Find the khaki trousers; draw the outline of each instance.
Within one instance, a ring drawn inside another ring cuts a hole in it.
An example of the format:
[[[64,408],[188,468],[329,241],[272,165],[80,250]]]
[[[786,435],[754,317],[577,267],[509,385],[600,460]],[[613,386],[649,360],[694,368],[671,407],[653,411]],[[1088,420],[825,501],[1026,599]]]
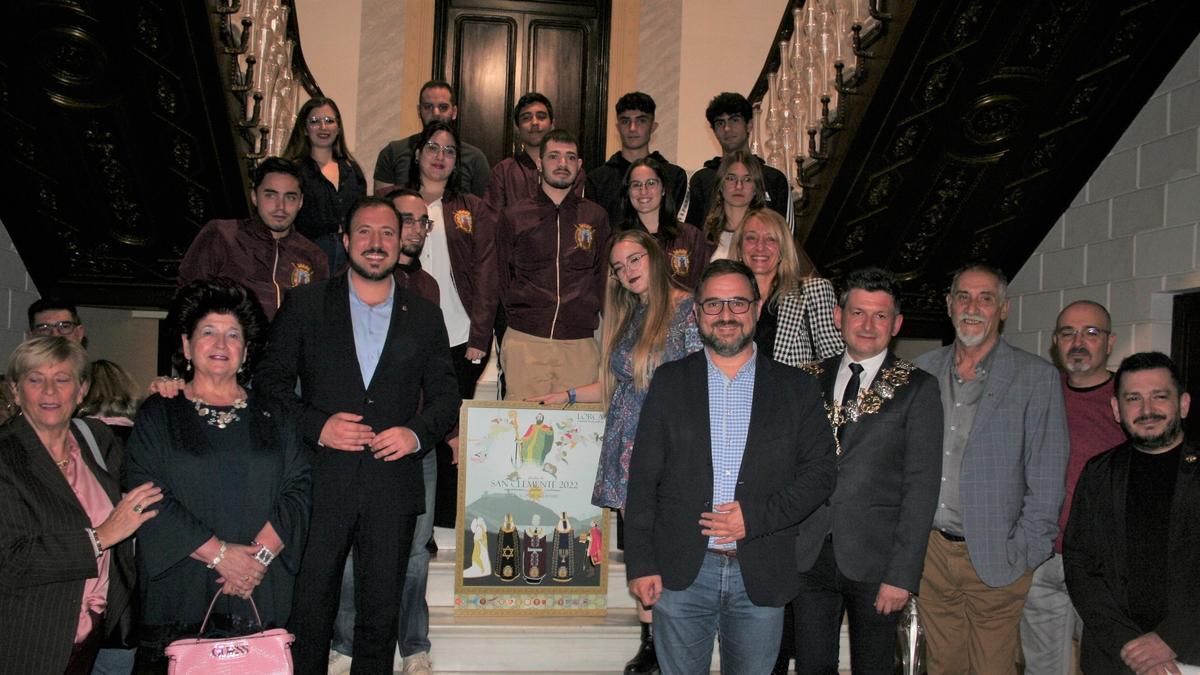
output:
[[[987,585],[978,577],[971,562],[966,543],[949,541],[935,530],[930,534],[918,601],[918,610],[926,638],[926,662],[929,675],[1000,675],[1016,672],[1016,659],[1020,645],[1019,627],[1025,601],[1032,579],[1032,571],[1027,571],[1011,584],[995,588]]]
[[[566,340],[542,338],[520,332],[509,327],[506,332],[501,349],[500,364],[504,372],[506,384],[505,400],[516,401],[584,386],[598,381],[599,365],[599,354],[596,342],[593,338]]]

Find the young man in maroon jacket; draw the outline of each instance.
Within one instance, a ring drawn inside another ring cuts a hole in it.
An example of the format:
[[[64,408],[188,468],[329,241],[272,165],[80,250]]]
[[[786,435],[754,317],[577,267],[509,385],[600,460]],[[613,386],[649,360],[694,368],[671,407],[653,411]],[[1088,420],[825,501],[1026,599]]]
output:
[[[582,386],[595,381],[600,356],[593,335],[597,327],[607,267],[605,248],[609,233],[607,215],[599,205],[578,196],[574,190],[582,162],[575,137],[565,130],[554,130],[545,135],[540,146],[541,188],[534,195],[501,211],[497,223],[497,254],[500,270],[500,298],[509,323],[500,359],[507,383],[506,400],[518,400]]]
[[[196,236],[180,264],[178,282],[180,287],[198,279],[220,276],[229,277],[243,284],[256,295],[268,319],[272,319],[283,302],[284,294],[290,289],[329,278],[328,259],[321,249],[294,229],[294,222],[303,202],[302,181],[296,164],[278,157],[267,157],[258,167],[253,176],[252,203],[255,209],[250,218],[213,220],[206,224]]]

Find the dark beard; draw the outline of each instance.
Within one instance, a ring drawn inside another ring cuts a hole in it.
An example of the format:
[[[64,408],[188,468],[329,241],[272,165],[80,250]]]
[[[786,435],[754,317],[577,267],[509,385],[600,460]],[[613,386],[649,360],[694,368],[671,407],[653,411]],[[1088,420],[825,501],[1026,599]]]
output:
[[[402,247],[401,251],[403,255],[413,259],[419,258],[423,250],[423,245],[409,244]]]
[[[701,330],[699,331],[701,342],[709,347],[717,354],[724,357],[732,357],[739,353],[748,345],[753,341],[753,333],[744,333],[741,338],[732,342],[724,342],[714,337],[712,333]],[[716,328],[721,324],[717,324],[712,327]]]
[[[1178,443],[1182,436],[1182,419],[1177,413],[1173,420],[1166,425],[1161,433],[1153,436],[1142,436],[1138,434],[1128,425],[1122,425],[1136,448],[1143,451],[1148,451],[1166,449],[1171,447]]]
[[[574,183],[574,179],[560,179],[556,178],[552,175],[545,175],[543,176],[545,183],[556,189],[566,189],[571,187]]]
[[[372,281],[380,281],[388,278],[393,272],[395,265],[385,270],[382,270],[378,273],[370,271],[362,266],[351,256],[349,259],[349,265],[360,277]]]

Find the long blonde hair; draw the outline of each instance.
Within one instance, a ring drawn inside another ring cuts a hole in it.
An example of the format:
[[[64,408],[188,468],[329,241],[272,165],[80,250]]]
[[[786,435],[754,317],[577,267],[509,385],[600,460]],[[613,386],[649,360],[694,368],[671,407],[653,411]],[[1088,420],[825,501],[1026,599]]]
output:
[[[777,305],[778,299],[798,289],[804,279],[815,275],[816,271],[812,262],[802,248],[796,245],[783,217],[771,208],[756,208],[748,213],[731,243],[729,257],[743,262],[743,240],[746,224],[755,219],[767,226],[779,242],[780,252],[779,265],[766,301],[773,307]]]
[[[755,193],[748,206],[748,211],[764,207],[766,190],[764,177],[758,159],[746,150],[738,150],[724,156],[717,170],[714,186],[712,203],[706,216],[703,227],[707,242],[712,246],[717,246],[727,224],[723,191],[724,179],[734,164],[740,163],[745,166],[754,186]],[[732,229],[736,229],[741,223],[736,223]]]
[[[665,261],[665,254],[653,235],[641,230],[627,230],[613,236],[608,249],[608,258],[611,262],[611,250],[619,242],[630,242],[643,247],[647,253],[645,271],[648,281],[647,313],[634,344],[632,355],[633,385],[639,390],[647,389],[654,370],[660,365],[672,316],[677,305],[677,297],[686,296],[681,292],[673,291]],[[625,288],[615,276],[610,275],[606,286],[602,333],[602,372],[603,400],[609,401],[615,386],[615,378],[609,365],[615,346],[629,329],[631,320],[641,301],[639,296]]]

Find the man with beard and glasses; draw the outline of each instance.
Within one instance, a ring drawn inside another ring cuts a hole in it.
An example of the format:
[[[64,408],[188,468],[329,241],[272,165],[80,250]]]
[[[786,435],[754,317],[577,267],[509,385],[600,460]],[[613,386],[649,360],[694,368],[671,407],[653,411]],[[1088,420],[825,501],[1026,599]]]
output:
[[[1008,315],[1007,280],[1000,270],[976,262],[956,271],[945,302],[957,337],[951,345],[921,355],[914,362],[939,380],[944,415],[941,484],[918,596],[919,613],[927,636],[928,673],[1013,672],[1019,644],[1019,624],[1034,569],[1050,558],[1058,531],[1057,520],[1063,499],[1068,440],[1062,391],[1056,368],[1037,356],[1013,347],[1000,337],[1001,325]]]
[[[300,564],[290,628],[297,638],[293,650],[297,674],[326,673],[343,569],[348,553],[353,550],[355,609],[353,673],[392,673],[404,579],[417,517],[426,508],[421,458],[455,426],[461,401],[450,357],[447,335],[440,310],[432,303],[400,287],[392,277],[401,246],[402,223],[393,203],[378,197],[364,197],[351,209],[343,240],[349,256],[349,268],[326,282],[315,283],[289,294],[273,325],[267,353],[255,374],[255,387],[296,409],[303,439],[312,453],[313,491],[309,543]]]
[[[252,175],[251,201],[255,208],[250,218],[212,220],[201,229],[189,247],[179,267],[178,288],[198,279],[226,276],[243,284],[254,293],[269,320],[273,319],[287,292],[297,287],[328,278],[330,273],[327,255],[316,245],[294,229],[294,223],[303,203],[302,181],[299,168],[293,162],[277,157],[268,157],[262,161]]]
[[[434,223],[428,216],[428,209],[420,193],[409,188],[396,188],[384,196],[390,200],[401,217],[401,246],[394,275],[397,283],[414,294],[440,305],[440,285],[434,277],[422,268],[421,257],[428,235]]]
[[[606,277],[605,247],[610,232],[606,213],[599,205],[578,196],[573,189],[582,164],[575,137],[564,129],[547,132],[540,147],[542,183],[534,195],[501,211],[496,227],[497,259],[500,270],[500,301],[507,318],[507,330],[499,361],[507,382],[506,400],[518,400],[578,388],[595,381],[599,366],[599,352],[593,335],[597,327]]]
[[[1054,555],[1035,570],[1021,622],[1021,636],[1026,672],[1031,674],[1068,675],[1072,672],[1073,639],[1081,623],[1068,595],[1063,568],[1063,538],[1077,482],[1085,464],[1093,457],[1123,442],[1124,434],[1111,413],[1111,401],[1114,394],[1114,378],[1106,366],[1117,337],[1111,332],[1111,316],[1102,305],[1088,300],[1080,300],[1070,304],[1060,312],[1052,339],[1054,359],[1062,372],[1062,382],[1070,444],[1065,486],[1065,497],[1059,518],[1059,534],[1054,543]]]
[[[630,591],[653,612],[657,658],[664,675],[709,673],[713,639],[719,634],[722,671],[734,673],[767,673],[774,663],[782,632],[783,606],[799,592],[795,545],[798,524],[832,495],[836,474],[834,443],[823,408],[819,382],[803,371],[785,366],[758,352],[753,340],[760,296],[751,270],[739,261],[716,260],[704,270],[695,294],[696,319],[705,350],[659,367],[647,393],[634,443],[625,516],[625,558]]]
[[[1089,461],[1078,480],[1064,544],[1066,582],[1071,598],[1084,621],[1079,666],[1088,675],[1114,673],[1162,674],[1200,671],[1200,548],[1200,453],[1183,431],[1182,422],[1189,412],[1190,396],[1183,389],[1180,372],[1170,358],[1160,352],[1141,352],[1123,359],[1116,373],[1112,410],[1129,440]]]

